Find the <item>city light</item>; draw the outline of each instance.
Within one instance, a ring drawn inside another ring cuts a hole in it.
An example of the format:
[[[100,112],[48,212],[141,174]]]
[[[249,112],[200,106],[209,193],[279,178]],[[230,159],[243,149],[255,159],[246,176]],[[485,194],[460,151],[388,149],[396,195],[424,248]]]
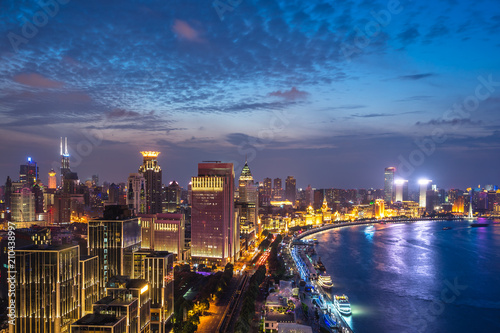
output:
[[[426,185],[430,183],[431,181],[432,183],[432,180],[426,179],[419,179],[418,184],[421,185]]]

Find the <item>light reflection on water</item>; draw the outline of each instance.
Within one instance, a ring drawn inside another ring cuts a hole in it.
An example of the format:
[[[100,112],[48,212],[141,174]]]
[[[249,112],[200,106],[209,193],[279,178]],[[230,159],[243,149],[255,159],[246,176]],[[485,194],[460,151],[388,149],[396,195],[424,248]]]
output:
[[[445,281],[457,280],[468,287],[450,304],[446,304],[442,313],[434,317],[424,317],[424,325],[429,331],[456,332],[477,331],[477,326],[467,318],[481,317],[484,331],[500,331],[500,321],[498,317],[500,306],[500,286],[495,282],[500,273],[500,224],[493,224],[485,228],[471,228],[467,221],[449,221],[433,222],[425,221],[408,224],[392,224],[363,226],[335,229],[315,235],[320,243],[317,247],[317,251],[333,280],[334,284],[332,294],[346,294],[350,299],[353,315],[345,319],[351,321],[354,332],[417,332],[414,321],[409,318],[409,314],[428,311],[434,302],[439,301],[441,293],[446,286]],[[441,230],[446,226],[451,226],[452,230]]]

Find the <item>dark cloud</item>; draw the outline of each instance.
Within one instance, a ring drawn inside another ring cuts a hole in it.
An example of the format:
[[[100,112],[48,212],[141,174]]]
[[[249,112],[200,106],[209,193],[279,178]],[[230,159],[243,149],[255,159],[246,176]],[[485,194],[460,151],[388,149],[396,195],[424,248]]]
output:
[[[459,126],[470,125],[480,125],[483,123],[480,121],[474,121],[468,118],[456,118],[451,120],[435,119],[425,122],[418,122],[414,124],[417,126]]]
[[[405,30],[397,35],[398,39],[404,44],[402,45],[407,45],[412,43],[415,42],[418,37],[420,37],[420,34],[418,30],[418,27],[410,27]]]
[[[279,90],[274,92],[269,93],[269,96],[281,97],[287,100],[292,100],[308,98],[306,97],[310,94],[309,93],[305,91],[299,91],[296,87],[292,87],[291,89],[287,91],[283,91]]]
[[[438,75],[435,73],[422,73],[420,74],[407,75],[399,76],[398,79],[403,80],[418,80],[434,76]]]
[[[122,109],[113,109],[112,111],[106,114],[107,119],[122,118],[137,117],[141,115],[140,113],[133,111],[129,111]]]

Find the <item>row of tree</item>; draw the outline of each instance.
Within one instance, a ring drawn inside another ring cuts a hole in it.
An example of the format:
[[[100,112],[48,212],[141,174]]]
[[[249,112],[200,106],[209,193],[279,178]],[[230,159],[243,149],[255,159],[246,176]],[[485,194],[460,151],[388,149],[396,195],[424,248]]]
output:
[[[252,320],[255,312],[255,304],[257,297],[259,294],[259,288],[260,284],[264,281],[266,274],[266,267],[262,264],[253,275],[250,279],[249,286],[244,295],[242,307],[238,320],[236,323],[234,333],[248,333],[251,327]]]

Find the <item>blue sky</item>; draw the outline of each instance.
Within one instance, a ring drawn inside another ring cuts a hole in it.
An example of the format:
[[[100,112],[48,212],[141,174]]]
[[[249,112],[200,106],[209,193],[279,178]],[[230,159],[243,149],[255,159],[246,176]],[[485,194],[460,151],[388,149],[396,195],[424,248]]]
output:
[[[301,187],[382,187],[384,167],[406,165],[405,178],[428,177],[445,188],[500,184],[498,168],[500,139],[500,75],[500,5],[497,1],[225,1],[46,1],[45,12],[42,2],[13,0],[0,2],[0,125],[3,157],[0,163],[0,179],[17,178],[19,166],[29,155],[39,162],[44,182],[50,168],[58,163],[59,138],[67,135],[73,155],[72,167],[83,180],[96,173],[103,179],[116,182],[124,181],[130,172],[136,172],[141,160],[138,150],[155,149],[160,151],[165,183],[175,179],[185,186],[201,160],[235,161],[239,173],[246,157],[256,178],[296,176]],[[427,153],[415,143],[429,141],[436,130],[446,138],[432,143]],[[469,103],[470,112],[446,112],[457,104]],[[486,98],[475,98],[477,89]]]

